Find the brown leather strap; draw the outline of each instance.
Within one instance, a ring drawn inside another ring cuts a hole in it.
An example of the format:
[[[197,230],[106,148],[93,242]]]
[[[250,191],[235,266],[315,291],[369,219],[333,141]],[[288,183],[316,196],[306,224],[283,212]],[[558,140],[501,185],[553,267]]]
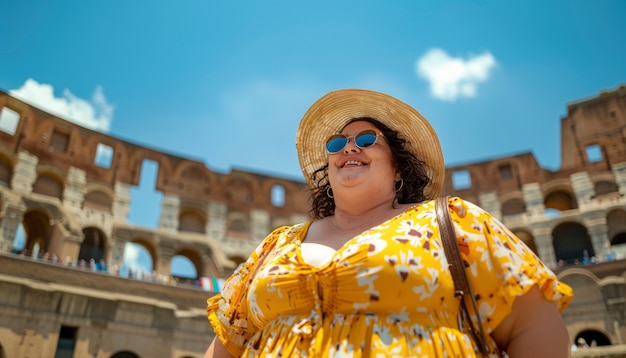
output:
[[[441,239],[455,287],[455,295],[461,299],[461,312],[463,319],[469,323],[471,332],[475,339],[482,353],[488,354],[490,351],[484,332],[480,315],[477,306],[474,293],[472,291],[458,245],[455,232],[454,225],[451,219],[448,205],[449,196],[436,198],[436,213]],[[466,305],[465,301],[470,301],[472,305],[477,319],[478,329],[474,325]]]

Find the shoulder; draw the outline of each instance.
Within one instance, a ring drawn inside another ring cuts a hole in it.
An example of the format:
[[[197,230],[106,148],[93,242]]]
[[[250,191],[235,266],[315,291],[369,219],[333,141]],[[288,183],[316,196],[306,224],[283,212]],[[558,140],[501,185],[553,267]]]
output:
[[[448,197],[448,205],[451,213],[460,219],[473,219],[479,217],[486,219],[491,219],[492,215],[482,208],[476,204],[468,200],[458,197]]]

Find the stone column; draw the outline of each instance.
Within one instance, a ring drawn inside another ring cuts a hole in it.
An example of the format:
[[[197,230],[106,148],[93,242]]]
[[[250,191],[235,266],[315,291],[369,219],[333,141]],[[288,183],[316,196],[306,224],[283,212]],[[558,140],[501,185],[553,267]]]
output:
[[[545,264],[550,267],[556,264],[556,260],[553,242],[553,239],[551,231],[549,227],[543,227],[534,229],[532,233],[533,234],[535,243],[539,256],[544,263]]]
[[[601,261],[605,261],[606,255],[610,250],[611,246],[608,234],[608,228],[604,211],[596,211],[597,214],[592,217],[585,218],[585,224],[591,237],[592,246],[596,257]]]
[[[15,207],[14,206],[3,203],[2,214],[2,219],[0,222],[1,233],[0,242],[0,252],[10,252],[13,246],[13,243],[15,239],[23,218],[24,209]],[[27,239],[24,236],[24,241]]]
[[[109,256],[106,260],[110,274],[120,275],[119,272],[122,267],[123,263],[125,246],[128,240],[124,238],[114,237],[109,252]],[[115,231],[113,234],[115,235]]]
[[[258,244],[269,234],[271,218],[268,212],[264,210],[253,209],[250,213],[251,221],[251,235],[255,244]]]
[[[591,200],[595,193],[595,190],[592,182],[587,172],[581,172],[570,175],[570,179],[574,193],[576,196],[579,208],[582,209],[590,204]]]
[[[535,217],[543,215],[545,209],[544,202],[543,194],[540,187],[539,183],[529,183],[522,186],[523,196],[525,203],[527,212],[529,213],[531,217]]]
[[[67,185],[63,193],[63,205],[77,212],[81,210],[84,199],[86,187],[86,172],[77,168],[70,167],[67,174],[66,183]]]
[[[32,187],[37,178],[37,172],[38,158],[26,152],[22,151],[18,153],[18,161],[15,166],[11,182],[11,188],[16,192],[20,194],[30,194],[32,191]]]
[[[178,231],[179,221],[180,200],[179,196],[170,194],[165,194],[163,197],[161,207],[161,215],[159,221],[159,228],[167,231],[174,232]]]
[[[621,163],[613,165],[612,168],[615,178],[617,186],[618,184],[619,192],[624,196],[626,196],[626,162],[622,163]]]
[[[218,202],[210,202],[208,205],[208,221],[207,223],[206,232],[210,238],[224,243],[226,237],[227,219],[227,207],[224,203]]]
[[[113,215],[115,220],[118,220],[123,222],[127,222],[129,212],[131,196],[130,193],[130,185],[119,182],[115,182],[115,201],[113,204]]]
[[[162,243],[158,249],[158,261],[155,266],[153,262],[153,268],[157,273],[165,276],[169,278],[171,275],[171,263],[172,259],[176,252],[175,248],[170,246],[167,244]]]

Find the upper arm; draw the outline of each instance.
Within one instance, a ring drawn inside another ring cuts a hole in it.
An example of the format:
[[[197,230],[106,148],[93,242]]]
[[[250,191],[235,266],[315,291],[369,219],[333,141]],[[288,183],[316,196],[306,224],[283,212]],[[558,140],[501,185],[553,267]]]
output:
[[[219,339],[215,337],[212,342],[209,346],[203,358],[235,358],[225,347]]]
[[[569,337],[561,318],[557,305],[553,302],[547,301],[538,286],[533,286],[527,293],[515,299],[511,311],[493,331],[492,336],[499,346],[503,348],[511,358],[520,357],[569,357],[570,344]]]

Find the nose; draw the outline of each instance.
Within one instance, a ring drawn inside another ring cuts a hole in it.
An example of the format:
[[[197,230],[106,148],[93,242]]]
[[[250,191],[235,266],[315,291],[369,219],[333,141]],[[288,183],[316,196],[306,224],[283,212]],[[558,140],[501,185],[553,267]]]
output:
[[[355,142],[355,138],[354,137],[350,137],[348,138],[348,142],[346,145],[343,150],[345,154],[350,153],[357,153],[361,151],[361,148],[358,147]]]

